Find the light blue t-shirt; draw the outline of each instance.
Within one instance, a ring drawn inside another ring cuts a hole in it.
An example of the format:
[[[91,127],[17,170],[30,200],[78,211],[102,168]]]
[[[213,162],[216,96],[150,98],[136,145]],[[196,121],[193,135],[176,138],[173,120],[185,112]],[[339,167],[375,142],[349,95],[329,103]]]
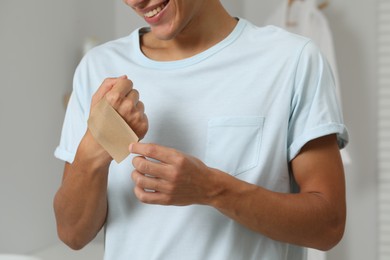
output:
[[[149,120],[149,131],[143,141],[171,147],[201,159],[210,167],[217,168],[240,179],[277,192],[292,193],[291,176],[288,165],[308,141],[330,134],[337,134],[340,149],[346,145],[348,138],[336,96],[333,78],[328,65],[317,48],[309,39],[292,34],[273,26],[259,28],[241,18],[234,31],[224,40],[206,51],[187,59],[169,62],[157,62],[146,57],[140,50],[140,29],[128,36],[105,44],[90,51],[80,63],[74,78],[74,88],[66,115],[60,144],[54,154],[64,161],[72,162],[79,143],[86,129],[92,95],[106,77],[114,77],[126,74],[140,93],[140,99],[144,102]],[[164,260],[241,260],[297,260],[305,259],[305,249],[275,241],[252,231],[230,219],[211,207],[196,205],[182,207],[141,204],[134,196],[130,175],[133,169],[130,156],[120,164],[111,162],[108,189],[109,210],[106,225],[105,259]]]

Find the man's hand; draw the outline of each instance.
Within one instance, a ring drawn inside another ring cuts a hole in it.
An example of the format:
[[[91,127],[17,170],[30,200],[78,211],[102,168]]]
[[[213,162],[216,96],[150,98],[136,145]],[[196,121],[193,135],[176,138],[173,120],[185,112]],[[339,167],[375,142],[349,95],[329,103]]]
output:
[[[144,105],[139,99],[139,92],[133,88],[132,82],[125,76],[117,78],[108,78],[104,80],[102,84],[92,98],[91,111],[94,107],[102,98],[106,98],[108,102],[121,116],[128,124],[141,140],[144,137],[148,129],[148,120],[145,111]]]
[[[215,175],[213,170],[197,159],[173,149],[153,144],[145,144],[137,143],[130,145],[130,152],[141,155],[133,158],[133,165],[135,169],[132,174],[132,178],[135,184],[135,194],[140,201],[149,204],[173,205],[207,204],[212,197],[218,192],[212,185],[213,182],[209,181]],[[151,161],[149,158],[157,161]]]

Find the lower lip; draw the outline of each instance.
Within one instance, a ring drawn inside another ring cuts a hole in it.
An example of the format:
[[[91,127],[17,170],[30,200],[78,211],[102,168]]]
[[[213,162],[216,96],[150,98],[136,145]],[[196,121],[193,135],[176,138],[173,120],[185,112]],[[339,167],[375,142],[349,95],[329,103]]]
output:
[[[149,24],[151,25],[153,24],[157,24],[162,18],[169,4],[169,1],[165,6],[162,11],[161,11],[156,15],[152,17],[144,17],[145,21]]]

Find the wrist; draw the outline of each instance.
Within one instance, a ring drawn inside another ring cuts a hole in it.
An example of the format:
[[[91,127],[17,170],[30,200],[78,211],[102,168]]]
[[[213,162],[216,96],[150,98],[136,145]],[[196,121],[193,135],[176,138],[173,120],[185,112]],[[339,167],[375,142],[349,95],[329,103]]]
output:
[[[232,211],[235,212],[245,200],[248,195],[254,192],[258,187],[245,182],[234,177],[229,174],[216,169],[211,169],[212,173],[212,177],[210,182],[213,188],[211,192],[208,197],[207,205],[211,206],[225,214],[230,215],[233,213],[227,213]]]
[[[210,170],[209,176],[210,176],[208,183],[209,183],[209,193],[208,191],[206,198],[207,196],[206,202],[205,204],[213,207],[217,209],[219,209],[222,204],[223,206],[226,197],[229,192],[231,184],[234,178],[233,178],[228,174],[217,169],[213,168],[209,168]]]
[[[76,153],[76,156],[73,164],[76,164],[82,167],[84,165],[88,167],[88,171],[101,170],[107,170],[112,160],[112,158],[102,146],[98,143],[96,141],[88,129],[81,141]]]

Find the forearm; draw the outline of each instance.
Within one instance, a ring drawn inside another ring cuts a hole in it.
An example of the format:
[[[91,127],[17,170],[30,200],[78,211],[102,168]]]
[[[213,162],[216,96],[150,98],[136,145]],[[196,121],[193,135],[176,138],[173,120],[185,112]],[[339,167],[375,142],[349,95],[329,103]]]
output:
[[[75,249],[80,249],[94,238],[105,222],[107,214],[107,193],[108,171],[112,158],[103,147],[99,145],[89,130],[87,130],[78,147],[74,161],[71,165],[67,164],[65,168],[63,182],[54,199],[54,206],[57,223],[57,228],[59,236],[66,244]],[[148,129],[148,119],[144,112],[144,104],[139,99],[139,94],[137,90],[133,89],[133,83],[125,76],[117,78],[107,78],[103,82],[92,98],[90,111],[93,111],[98,103],[104,98],[111,105],[133,130],[140,139],[144,137]]]
[[[321,194],[315,193],[286,194],[273,192],[254,185],[249,184],[236,179],[223,173],[219,173],[219,192],[212,198],[212,205],[226,215],[247,227],[272,239],[284,242],[307,247],[311,247],[323,250],[327,250],[334,246],[341,238],[343,233],[345,221],[345,212],[338,212]]]
[[[65,171],[62,184],[55,197],[54,202],[54,206],[58,232],[60,238],[69,246],[74,249],[80,249],[94,238],[104,224],[107,212],[107,190],[108,168],[110,159],[101,149],[91,142],[92,139],[86,136],[81,143],[77,152],[74,162],[65,166]],[[90,153],[91,149],[97,153]],[[88,146],[88,153],[86,148]]]

